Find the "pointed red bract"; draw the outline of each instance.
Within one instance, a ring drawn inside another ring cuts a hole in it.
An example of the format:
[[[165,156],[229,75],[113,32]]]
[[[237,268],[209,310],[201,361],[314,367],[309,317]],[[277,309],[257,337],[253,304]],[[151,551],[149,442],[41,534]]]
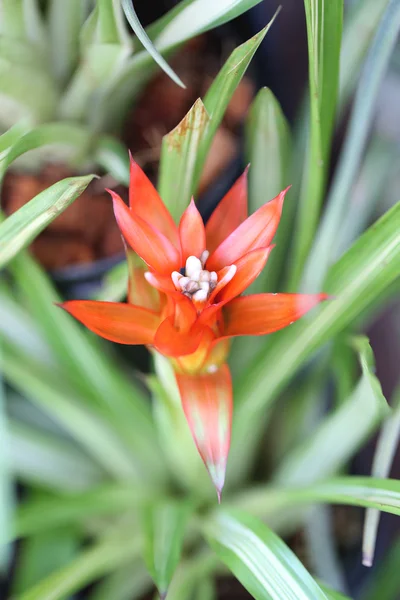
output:
[[[187,333],[192,327],[195,323],[197,318],[197,312],[192,301],[187,297],[183,295],[179,295],[179,299],[173,299],[174,310],[175,320],[175,326],[179,328],[180,331]]]
[[[130,174],[129,201],[131,210],[138,216],[165,235],[176,248],[179,248],[179,238],[178,229],[169,212],[153,185],[141,168],[130,155]]]
[[[176,291],[170,275],[162,275],[147,271],[144,276],[149,285],[153,287],[157,290],[166,294],[178,297],[182,296],[181,292]]]
[[[287,188],[275,198],[263,206],[250,216],[223,241],[211,255],[207,262],[207,269],[217,271],[225,265],[235,264],[240,258],[250,251],[255,249],[269,246],[276,232],[281,215],[284,196],[289,188]]]
[[[217,299],[218,302],[228,302],[245,291],[258,276],[264,268],[273,247],[272,245],[266,248],[261,248],[252,251],[246,254],[236,262],[236,272],[233,278],[220,292]]]
[[[215,372],[196,375],[190,375],[178,373],[176,377],[181,397],[183,409],[195,443],[213,482],[219,497],[224,485],[227,459],[229,451],[232,415],[232,386],[231,377],[228,366],[224,364]]]
[[[234,300],[224,307],[225,336],[260,335],[270,334],[289,325],[300,318],[319,303],[329,297],[325,294],[315,294],[311,295],[301,294],[267,294],[248,295]]]
[[[196,351],[200,344],[205,331],[204,327],[200,325],[195,325],[190,331],[179,331],[174,324],[174,317],[168,317],[161,323],[156,332],[154,338],[154,345],[161,353],[171,357],[180,357],[192,354]]]
[[[219,203],[209,219],[206,225],[207,250],[211,253],[247,218],[247,179],[248,167]]]
[[[181,265],[181,255],[172,243],[160,232],[130,210],[116,193],[109,191],[113,200],[115,216],[119,227],[125,239],[133,249],[144,261],[151,268],[163,274],[169,274],[175,270],[179,270]]]
[[[196,256],[198,259],[206,248],[206,239],[205,230],[202,218],[195,204],[193,198],[183,214],[179,226],[179,231],[182,253],[182,263],[184,264],[186,260],[189,256]]]
[[[144,308],[127,304],[107,302],[78,300],[64,302],[60,306],[63,308],[89,329],[98,335],[108,340],[122,344],[136,345],[139,344],[151,344],[159,324],[159,316],[155,313]]]

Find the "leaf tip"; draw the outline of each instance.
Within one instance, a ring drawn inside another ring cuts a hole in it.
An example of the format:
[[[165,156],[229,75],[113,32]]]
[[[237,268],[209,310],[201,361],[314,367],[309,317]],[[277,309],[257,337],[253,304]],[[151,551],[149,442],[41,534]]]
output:
[[[369,552],[367,553],[363,553],[362,562],[363,566],[368,567],[372,567],[373,563],[373,557]]]
[[[224,464],[220,464],[212,463],[214,464],[206,463],[207,469],[209,473],[212,482],[215,488],[217,494],[218,504],[222,503],[221,502],[222,491],[224,486],[225,481],[226,465]]]

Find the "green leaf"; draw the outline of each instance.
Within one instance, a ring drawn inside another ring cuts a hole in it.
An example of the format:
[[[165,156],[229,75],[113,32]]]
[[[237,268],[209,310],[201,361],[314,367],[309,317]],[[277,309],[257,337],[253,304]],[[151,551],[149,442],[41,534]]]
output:
[[[194,596],[194,600],[217,600],[217,594],[216,583],[212,577],[207,577],[209,578],[205,578],[199,582],[196,590]]]
[[[82,160],[84,163],[89,152],[92,141],[93,133],[84,128],[70,123],[55,122],[41,125],[32,129],[15,142],[0,164],[0,174],[2,178],[6,170],[16,159],[20,158],[20,165],[26,165],[31,168],[40,167],[42,163],[50,160],[54,162],[66,162],[73,166],[82,166]],[[37,151],[26,158],[25,154],[33,150]]]
[[[346,464],[388,413],[389,409],[381,389],[379,382],[374,374],[374,365],[366,359],[366,353],[373,356],[367,337],[357,341],[360,345],[363,374],[359,382],[350,397],[335,411],[324,419],[317,429],[311,433],[303,443],[293,449],[286,457],[273,478],[275,482],[287,485],[297,485],[309,483],[333,474]],[[336,442],[340,438],[340,445]]]
[[[163,15],[153,22],[146,28],[146,32],[151,40],[156,39],[162,32],[166,27],[170,23],[189,5],[196,0],[182,0],[171,8]]]
[[[246,162],[251,164],[248,174],[249,182],[248,199],[249,213],[253,213],[267,201],[273,198],[288,185],[288,169],[291,157],[291,136],[288,123],[275,96],[268,88],[262,88],[258,93],[251,106],[246,123],[245,148]],[[284,202],[283,210],[277,234],[275,235],[276,245],[268,260],[267,266],[248,289],[246,293],[257,293],[277,290],[279,282],[282,276],[283,266],[288,244],[295,206],[290,190]],[[263,343],[262,338],[248,337],[247,336],[234,339],[229,360],[232,370],[237,373],[246,368]]]
[[[256,600],[290,600],[294,598],[298,600],[326,600],[327,597],[295,555],[284,542],[265,525],[252,516],[239,511],[220,511],[207,523],[206,530],[207,538],[220,559],[225,563],[242,584]]]
[[[126,23],[124,16],[124,10],[122,4],[119,0],[97,0],[98,20],[98,41],[107,44],[124,44],[130,47],[131,45],[131,36],[129,31],[127,30]]]
[[[208,550],[202,550],[191,558],[186,560],[180,564],[171,583],[166,600],[198,600],[203,600],[203,597],[198,598],[197,594],[202,582],[207,578],[213,575],[217,571],[221,571],[220,564],[213,553]],[[208,599],[204,596],[204,600]]]
[[[352,197],[346,209],[347,213],[346,218],[341,225],[339,235],[335,242],[334,258],[338,259],[368,226],[382,197],[382,193],[385,189],[396,160],[396,152],[393,144],[383,139],[375,137],[371,141],[366,153],[357,182],[354,188]]]
[[[291,156],[291,136],[289,126],[277,99],[268,88],[262,88],[254,100],[248,115],[246,126],[246,161],[250,163],[249,176],[249,212],[253,213],[268,200],[273,198],[288,185],[288,172]],[[287,247],[295,203],[290,194],[286,199],[276,238],[276,246],[268,261],[268,266],[251,287],[249,292],[256,293],[275,290],[282,270],[284,255]]]
[[[60,300],[49,280],[37,264],[28,255],[21,255],[10,265],[18,288],[22,294],[31,314],[39,325],[45,338],[51,346],[60,368],[64,372],[70,377],[79,397],[84,398],[89,405],[100,410],[112,427],[132,451],[132,459],[138,464],[143,462],[142,475],[146,480],[156,472],[159,479],[163,477],[162,457],[158,451],[157,442],[148,401],[134,380],[128,378],[107,355],[98,338],[85,331],[68,315],[54,304]]]
[[[6,157],[14,143],[18,141],[24,134],[28,132],[30,128],[29,124],[25,121],[21,121],[14,125],[4,133],[0,137],[0,166]]]
[[[221,123],[227,107],[234,93],[249,65],[255,53],[275,19],[277,14],[276,13],[267,26],[249,40],[236,48],[231,54],[214,80],[206,94],[204,100],[204,105],[209,117],[205,130],[202,136],[196,158],[196,163],[194,179],[194,190],[197,188],[201,174],[215,134],[218,128]]]
[[[81,493],[62,497],[53,497],[26,501],[21,504],[16,515],[14,534],[16,538],[30,536],[51,529],[71,525],[75,525],[95,516],[112,515],[118,515],[131,510],[144,500],[146,492],[141,488],[114,484],[90,489]]]
[[[142,599],[147,592],[153,587],[151,580],[141,560],[137,561],[126,566],[117,569],[97,584],[95,588],[88,596],[88,600],[137,600]]]
[[[93,175],[78,177],[71,177],[58,182],[37,195],[28,203],[0,224],[0,268],[7,264],[19,251],[25,247],[51,222],[69,206],[86,188],[93,179]]]
[[[349,344],[348,336],[344,334],[339,336],[334,340],[331,355],[331,369],[334,380],[335,392],[334,398],[335,406],[339,406],[346,401],[354,388],[358,379],[358,363],[353,349]]]
[[[0,129],[7,129],[22,120],[26,120],[30,123],[35,124],[47,120],[51,120],[54,116],[59,98],[59,91],[48,70],[41,65],[27,64],[14,60],[3,52],[0,61]],[[35,50],[32,48],[32,58],[35,58]],[[19,43],[16,39],[15,44]],[[13,39],[10,44],[14,43]]]
[[[40,0],[24,0],[24,5],[25,21],[29,40],[39,47],[44,51],[46,50],[48,40],[47,39],[47,33],[44,22],[40,4]]]
[[[8,349],[4,356],[3,370],[6,380],[10,383],[21,393],[45,411],[78,441],[100,465],[114,477],[131,479],[136,477],[137,473],[134,462],[130,460],[124,447],[114,430],[93,411],[88,407],[82,405],[75,399],[71,390],[59,389],[57,374],[41,368],[34,360],[22,362],[18,356],[13,355]]]
[[[398,593],[400,585],[400,572],[399,568],[400,554],[400,539],[398,538],[388,550],[387,554],[379,561],[371,575],[367,580],[362,590],[362,596],[363,600],[393,600],[398,600]]]
[[[88,122],[92,130],[99,131],[106,130],[99,127],[99,112],[98,107],[104,94],[109,91],[111,95],[116,92],[113,79],[122,73],[132,54],[132,48],[131,39],[125,29],[125,25],[119,0],[98,0],[94,9],[85,23],[80,33],[81,49],[81,59],[70,80],[60,102],[58,113],[62,119]],[[132,103],[132,95],[128,98]]]
[[[133,6],[132,0],[121,0],[123,9],[126,17],[133,30],[140,41],[156,62],[174,82],[182,88],[186,87],[179,77],[168,64],[155,47],[142,26],[137,16]]]
[[[304,531],[305,550],[308,556],[308,564],[313,573],[314,577],[318,578],[327,583],[335,589],[343,590],[347,588],[346,576],[344,570],[337,546],[335,531],[334,515],[331,507],[319,505],[313,507],[307,511],[305,516]],[[328,597],[332,596],[324,590]]]
[[[34,355],[39,362],[44,365],[54,365],[54,360],[51,349],[44,339],[34,321],[19,304],[12,295],[8,295],[5,290],[0,290],[0,336],[17,348],[23,353],[27,354]]]
[[[186,5],[180,12],[176,11],[174,19],[168,23],[154,41],[155,46],[161,51],[179,44],[201,33],[223,24],[237,17],[259,3],[262,0],[220,0],[216,3],[211,0],[194,0]]]
[[[10,421],[10,460],[13,473],[27,483],[60,491],[80,491],[100,482],[104,476],[102,469],[70,442],[61,439],[57,436],[43,432],[15,421]]]
[[[367,139],[373,120],[373,113],[376,101],[381,88],[381,84],[400,29],[400,2],[393,0],[389,3],[381,20],[363,68],[358,85],[348,129],[338,165],[330,191],[326,210],[313,243],[312,249],[306,267],[302,284],[302,289],[309,292],[318,289],[322,284],[334,254],[335,243],[347,214],[347,206],[358,171]]]
[[[9,554],[9,550],[5,544],[9,536],[10,524],[13,512],[13,500],[10,461],[10,438],[8,430],[8,422],[5,410],[5,398],[2,374],[3,368],[3,352],[0,344],[0,572],[5,571],[8,564]]]
[[[310,137],[299,206],[293,253],[293,265],[291,281],[291,288],[296,289],[316,231],[329,166],[330,146],[335,118],[339,76],[339,68],[343,15],[343,0],[328,2],[321,0],[304,0],[307,28],[309,67],[310,109]]]
[[[279,405],[275,405],[268,427],[267,443],[265,447],[265,455],[268,459],[268,473],[279,466],[284,458],[293,452],[294,448],[298,447],[309,437],[321,418],[326,405],[327,397],[326,381],[328,376],[328,362],[331,356],[327,353],[322,353],[307,372],[307,377],[295,380],[281,398]]]
[[[18,600],[61,600],[95,580],[111,572],[118,567],[126,565],[136,559],[140,551],[140,540],[135,532],[126,531],[125,535],[115,535],[93,547],[81,553],[77,558],[61,569],[51,575],[20,596]]]
[[[322,582],[317,580],[321,588],[326,595],[329,600],[352,600],[351,598],[329,587]]]
[[[265,486],[246,491],[237,497],[232,502],[234,506],[274,523],[274,519],[280,515],[285,518],[285,511],[292,508],[297,514],[301,505],[311,505],[315,503],[349,505],[375,508],[393,514],[400,515],[400,481],[392,479],[383,479],[368,477],[347,476],[328,479],[303,487],[274,488],[269,486]]]
[[[85,16],[85,4],[79,0],[69,0],[67,4],[62,0],[50,0],[48,4],[47,27],[49,33],[51,69],[55,77],[61,84],[65,84],[72,73],[79,59],[79,37]]]
[[[195,169],[197,155],[209,118],[203,102],[199,99],[179,124],[163,138],[161,152],[159,182],[158,186],[160,195],[177,223],[188,205],[193,192]]]
[[[7,35],[14,38],[25,38],[26,33],[25,30],[25,26],[23,10],[23,4],[22,0],[3,0],[2,7],[1,31],[3,35]]]
[[[395,394],[395,398],[393,403],[394,407],[393,412],[384,423],[378,439],[372,466],[372,476],[381,478],[388,477],[397,448],[400,437],[400,387]],[[374,555],[376,540],[380,518],[380,512],[376,509],[367,509],[365,517],[363,540],[363,562],[364,566],[372,566]]]
[[[358,80],[356,76],[359,72],[382,15],[390,0],[364,0],[361,2],[354,2],[348,7],[344,24],[340,64],[340,82],[339,113],[342,113],[351,97]]]
[[[143,508],[142,521],[144,544],[144,560],[148,570],[161,596],[165,597],[172,578],[180,559],[190,507],[182,502],[164,500],[157,502],[145,504]]]
[[[94,152],[94,159],[99,165],[119,183],[129,187],[130,178],[129,169],[129,160],[127,148],[115,137],[103,135],[99,139]]]
[[[153,394],[153,413],[163,454],[169,466],[171,475],[178,481],[180,485],[190,490],[195,491],[196,495],[203,497],[215,495],[215,491],[212,486],[202,461],[195,447],[183,410],[180,396],[174,372],[170,360],[155,351],[153,354],[156,377],[148,378],[148,384]]]
[[[43,578],[49,575],[54,571],[67,565],[75,556],[78,550],[80,543],[79,535],[73,528],[69,527],[68,529],[56,529],[51,531],[43,532],[31,537],[20,544],[17,562],[17,566],[13,580],[13,593],[17,597]]]
[[[276,337],[266,349],[262,348],[252,362],[250,366],[236,382],[235,406],[230,464],[235,467],[228,475],[227,481],[242,476],[259,439],[270,407],[283,387],[316,350],[346,327],[387,288],[400,274],[400,202],[374,224],[331,269],[324,291],[331,293],[334,297],[321,306],[316,316],[306,317],[277,334],[272,334]],[[248,442],[244,448],[240,441],[244,435]]]

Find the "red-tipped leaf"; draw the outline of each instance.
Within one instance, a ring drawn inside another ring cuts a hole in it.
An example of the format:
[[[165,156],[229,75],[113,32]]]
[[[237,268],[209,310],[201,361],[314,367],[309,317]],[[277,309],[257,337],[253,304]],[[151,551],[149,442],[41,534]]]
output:
[[[202,218],[195,204],[193,198],[183,214],[179,226],[179,230],[182,252],[182,259],[183,264],[189,256],[196,256],[198,259],[206,248],[206,236]]]
[[[248,177],[247,179],[248,167],[219,203],[206,224],[207,250],[211,253],[247,218],[247,193]]]
[[[217,492],[219,498],[224,485],[226,468],[230,444],[232,413],[232,387],[230,371],[226,363],[215,372],[196,375],[175,374],[179,388],[184,412],[194,440],[200,455],[209,473]]]
[[[289,325],[300,318],[320,302],[329,298],[326,294],[273,294],[267,293],[241,297],[233,300],[223,308],[225,328],[224,336],[256,335],[263,335],[272,333]]]
[[[162,274],[169,274],[175,270],[179,270],[181,265],[181,255],[172,243],[167,238],[167,237],[129,209],[118,195],[114,192],[109,190],[113,200],[115,216],[119,227],[126,241],[131,247],[143,260],[149,267]]]
[[[276,232],[281,216],[284,197],[289,188],[287,188],[272,200],[261,207],[240,225],[220,244],[207,261],[207,269],[217,271],[227,265],[235,264],[240,258],[250,251],[255,249],[269,246]]]
[[[217,302],[228,302],[245,291],[258,276],[265,266],[273,246],[270,246],[266,248],[259,248],[248,253],[238,260],[236,264],[236,273],[230,282],[222,289],[217,298]]]
[[[199,346],[205,333],[206,329],[203,325],[195,325],[188,331],[182,331],[178,330],[174,323],[174,317],[167,317],[160,325],[154,337],[154,344],[158,351],[167,356],[174,357],[179,357],[191,354],[195,352]]]
[[[159,317],[156,313],[141,307],[128,304],[108,302],[77,300],[65,302],[59,305],[89,329],[98,335],[104,338],[117,343],[133,345],[142,344],[151,344],[160,321]]]
[[[130,174],[129,201],[131,210],[138,216],[165,235],[176,248],[179,248],[179,238],[178,229],[172,217],[155,188],[139,165],[130,157]]]

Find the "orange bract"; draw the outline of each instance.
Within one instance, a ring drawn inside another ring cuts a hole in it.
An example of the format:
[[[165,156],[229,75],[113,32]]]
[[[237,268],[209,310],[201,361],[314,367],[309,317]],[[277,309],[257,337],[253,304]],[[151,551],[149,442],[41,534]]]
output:
[[[238,298],[261,272],[273,247],[271,243],[278,227],[284,198],[288,188],[247,218],[247,169],[222,200],[205,226],[193,200],[184,213],[178,228],[154,187],[131,157],[130,207],[126,206],[119,196],[111,191],[116,219],[126,243],[149,267],[145,273],[141,264],[131,260],[129,300],[135,299],[136,304],[77,301],[66,302],[61,306],[87,327],[104,338],[124,344],[147,344],[170,358],[175,370],[184,411],[200,454],[219,493],[222,489],[229,446],[232,405],[231,379],[225,362],[229,348],[228,338],[240,335],[261,335],[284,328],[299,318],[327,296],[323,294],[310,295],[292,294],[262,294]],[[135,284],[140,277],[140,285]]]

